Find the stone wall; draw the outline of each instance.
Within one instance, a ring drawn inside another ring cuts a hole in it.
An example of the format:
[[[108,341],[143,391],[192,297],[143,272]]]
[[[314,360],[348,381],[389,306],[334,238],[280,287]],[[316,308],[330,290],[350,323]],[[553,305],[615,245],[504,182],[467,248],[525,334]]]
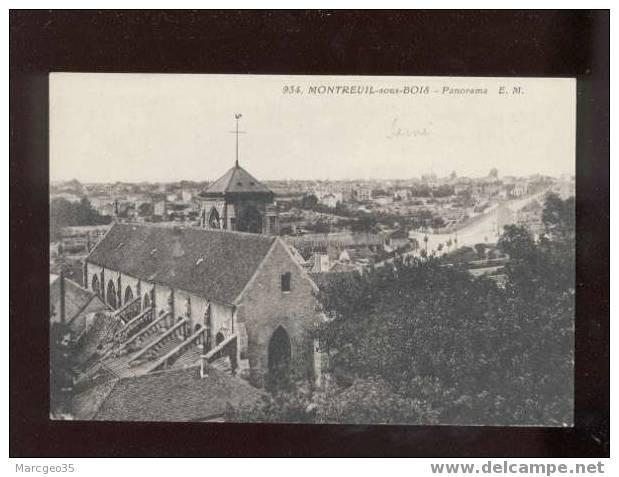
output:
[[[313,343],[311,333],[318,320],[317,303],[314,296],[315,286],[307,274],[292,257],[283,242],[278,239],[243,295],[237,313],[237,321],[247,329],[247,356],[251,370],[251,380],[254,385],[263,386],[263,375],[268,371],[268,352],[269,342],[276,329],[281,326],[289,336],[291,344],[291,361],[302,372],[311,371],[313,367]],[[291,275],[291,291],[281,291],[281,274],[289,271]]]

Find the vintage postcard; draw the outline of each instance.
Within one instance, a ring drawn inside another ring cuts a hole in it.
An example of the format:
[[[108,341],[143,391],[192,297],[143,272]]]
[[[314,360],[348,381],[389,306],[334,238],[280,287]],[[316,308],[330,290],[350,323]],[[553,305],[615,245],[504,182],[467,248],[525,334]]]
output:
[[[574,394],[575,192],[576,80],[567,78],[410,77],[59,73],[50,75],[50,332],[51,418],[76,420],[285,422],[360,424],[572,426]]]

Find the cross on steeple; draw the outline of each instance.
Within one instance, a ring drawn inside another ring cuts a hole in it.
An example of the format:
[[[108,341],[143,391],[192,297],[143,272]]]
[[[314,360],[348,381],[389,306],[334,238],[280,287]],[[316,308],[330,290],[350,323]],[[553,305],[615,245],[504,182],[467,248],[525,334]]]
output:
[[[239,165],[239,134],[243,134],[246,132],[244,131],[240,131],[239,128],[239,120],[242,116],[242,114],[236,112],[235,117],[236,123],[236,127],[235,131],[228,131],[236,135],[236,158],[235,165],[238,169]]]

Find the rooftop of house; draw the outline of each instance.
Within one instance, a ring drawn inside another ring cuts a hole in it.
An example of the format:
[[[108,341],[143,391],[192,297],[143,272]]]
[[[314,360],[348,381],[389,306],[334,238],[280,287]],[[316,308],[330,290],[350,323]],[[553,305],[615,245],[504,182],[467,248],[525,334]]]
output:
[[[87,259],[88,262],[138,278],[195,294],[211,300],[232,304],[240,294],[258,267],[277,238],[272,236],[239,232],[189,227],[165,227],[137,224],[115,224],[91,252]]]
[[[213,369],[204,377],[200,377],[199,367],[195,366],[189,368],[173,369],[132,377],[117,379],[94,386],[75,396],[73,403],[73,415],[78,420],[126,421],[163,421],[172,422],[205,421],[222,417],[230,409],[236,409],[259,402],[264,394],[241,379]]]
[[[96,306],[90,307],[88,311],[104,311],[110,309],[107,305],[101,301],[97,295],[81,286],[68,278],[64,278],[65,321],[70,324],[93,300],[96,301]],[[54,304],[60,301],[61,286],[60,285],[60,276],[56,274],[50,274],[50,286],[49,290],[50,296],[50,302]],[[51,319],[52,322],[60,322],[61,318],[59,309],[55,309]]]

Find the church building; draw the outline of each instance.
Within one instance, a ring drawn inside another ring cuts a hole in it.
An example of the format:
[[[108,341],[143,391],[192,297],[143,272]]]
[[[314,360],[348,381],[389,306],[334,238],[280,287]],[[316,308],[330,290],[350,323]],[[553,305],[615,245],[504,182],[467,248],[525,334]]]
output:
[[[109,342],[99,345],[94,365],[82,374],[93,379],[106,375],[116,379],[130,378],[158,371],[199,366],[206,372],[225,358],[232,373],[247,377],[253,385],[261,387],[268,371],[296,368],[319,379],[320,371],[312,334],[322,315],[318,311],[315,284],[282,239],[277,236],[278,220],[273,193],[238,164],[238,120],[241,115],[236,115],[237,153],[235,165],[201,194],[203,200],[200,227],[176,227],[123,223],[114,224],[86,258],[83,271],[84,285],[115,311],[113,317],[117,326]]]
[[[262,386],[264,373],[282,366],[299,366],[310,373],[315,371],[311,332],[319,319],[315,296],[316,286],[280,237],[258,234],[211,229],[154,226],[137,224],[115,224],[91,252],[85,261],[84,274],[85,285],[119,313],[123,319],[120,338],[103,364],[107,371],[120,378],[156,371],[175,366],[199,365],[201,357],[225,351],[231,353],[232,367],[246,373],[254,385]]]

